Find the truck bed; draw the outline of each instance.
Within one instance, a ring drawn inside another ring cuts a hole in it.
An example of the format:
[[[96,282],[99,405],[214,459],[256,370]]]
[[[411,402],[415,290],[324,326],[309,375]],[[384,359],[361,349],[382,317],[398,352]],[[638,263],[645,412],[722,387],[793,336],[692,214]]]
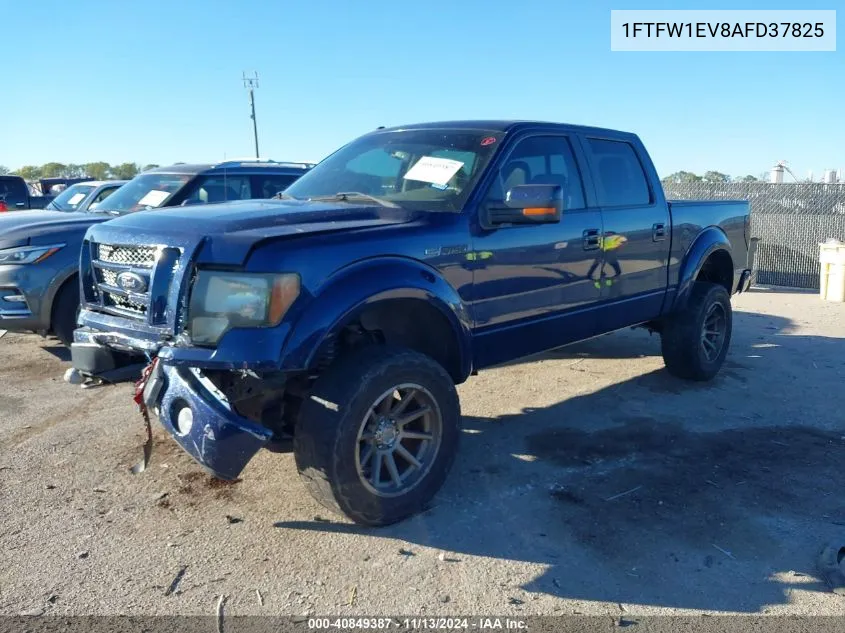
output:
[[[749,247],[751,235],[747,233],[746,222],[750,212],[750,203],[746,200],[669,200],[668,204],[672,223],[672,239],[668,275],[670,291],[677,287],[681,263],[692,244],[693,238],[709,227],[717,228],[724,232],[732,248],[731,254],[735,269],[742,268],[747,265]]]

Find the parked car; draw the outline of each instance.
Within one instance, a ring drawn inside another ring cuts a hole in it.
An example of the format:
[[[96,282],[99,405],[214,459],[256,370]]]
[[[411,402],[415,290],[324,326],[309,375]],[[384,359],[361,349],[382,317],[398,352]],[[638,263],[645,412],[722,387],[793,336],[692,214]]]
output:
[[[133,211],[163,207],[196,205],[257,198],[270,198],[282,191],[311,168],[314,164],[265,161],[230,161],[217,164],[179,164],[152,169],[139,174],[98,208],[116,216]]]
[[[38,180],[38,187],[36,191],[40,190],[40,195],[49,196],[54,196],[64,191],[69,187],[78,183],[89,181],[91,177],[85,176],[83,177],[54,177],[42,178]],[[33,183],[31,186],[36,187]]]
[[[618,131],[539,122],[484,121],[425,124],[374,131],[341,148],[287,189],[280,200],[221,204],[194,223],[195,214],[179,209],[129,216],[90,228],[85,238],[80,271],[84,302],[71,352],[78,373],[94,375],[115,365],[118,350],[154,355],[142,381],[144,402],[187,453],[218,478],[234,479],[259,448],[292,446],[300,475],[316,500],[359,523],[381,526],[419,512],[442,485],[456,455],[461,411],[455,386],[485,368],[622,328],[638,326],[660,333],[666,369],[675,376],[702,381],[715,377],[728,351],[732,327],[731,295],[748,288],[749,205],[746,201],[667,202],[650,158],[637,135]]]
[[[26,182],[22,177],[14,175],[0,175],[0,212],[35,209],[42,209],[55,197],[51,195],[32,195]]]
[[[55,199],[56,209],[5,214],[0,217],[0,329],[54,333],[66,346],[71,344],[79,306],[79,284],[77,274],[82,238],[89,227],[129,212],[178,204],[200,204],[277,193],[309,169],[310,165],[270,162],[228,162],[215,165],[177,165],[144,172],[103,198],[100,193],[115,180],[101,184],[84,195],[84,184],[72,185]],[[88,207],[84,213],[80,209],[66,210],[71,203]],[[69,194],[76,187],[83,187]]]
[[[98,181],[92,180],[71,185],[46,205],[45,210],[71,212],[81,212],[95,209],[110,195],[128,181],[124,180],[110,180]]]

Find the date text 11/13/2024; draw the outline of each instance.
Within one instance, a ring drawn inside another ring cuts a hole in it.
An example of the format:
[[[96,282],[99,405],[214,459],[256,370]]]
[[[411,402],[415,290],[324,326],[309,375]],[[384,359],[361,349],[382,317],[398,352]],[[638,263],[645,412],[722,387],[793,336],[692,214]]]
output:
[[[306,625],[310,631],[355,630],[385,631],[392,630],[469,630],[482,631],[515,630],[525,630],[527,626],[525,621],[516,618],[498,617],[421,617],[399,618],[380,618],[353,617],[327,618],[309,618]]]

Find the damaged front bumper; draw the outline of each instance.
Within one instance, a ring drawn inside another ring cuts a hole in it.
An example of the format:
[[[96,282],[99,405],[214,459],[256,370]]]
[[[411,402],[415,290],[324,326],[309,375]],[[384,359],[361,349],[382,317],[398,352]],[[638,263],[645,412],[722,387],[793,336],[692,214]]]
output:
[[[261,358],[237,364],[228,358],[218,358],[220,350],[214,350],[166,345],[156,339],[114,328],[104,331],[83,325],[75,330],[71,349],[73,368],[84,375],[111,376],[122,368],[140,374],[141,368],[155,358],[155,363],[143,389],[143,403],[187,453],[216,478],[234,480],[254,455],[271,441],[273,434],[271,430],[237,413],[226,397],[202,371],[209,369],[234,371],[259,370],[270,362]],[[136,372],[133,366],[141,363]]]
[[[213,476],[225,480],[234,480],[255,454],[271,440],[273,434],[271,430],[241,416],[234,411],[223,394],[198,369],[177,367],[163,364],[159,359],[145,386],[143,397],[145,406],[157,416],[160,422],[185,451]]]
[[[151,345],[144,345],[144,341],[140,341],[115,332],[106,333],[82,327],[74,330],[74,340],[71,345],[71,358],[73,368],[86,375],[98,376],[114,370],[144,362],[155,354],[158,349]]]

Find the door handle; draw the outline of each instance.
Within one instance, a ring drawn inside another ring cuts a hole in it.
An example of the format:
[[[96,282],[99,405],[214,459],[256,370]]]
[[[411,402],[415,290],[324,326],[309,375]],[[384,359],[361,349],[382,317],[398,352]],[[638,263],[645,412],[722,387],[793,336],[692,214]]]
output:
[[[665,225],[664,223],[654,223],[652,229],[653,241],[660,241],[664,240],[666,236]]]
[[[584,250],[595,250],[599,248],[600,242],[599,229],[589,229],[584,231],[583,232],[583,246]]]
[[[25,207],[25,203],[23,202],[19,202],[15,203],[15,206],[20,208],[24,208]]]

